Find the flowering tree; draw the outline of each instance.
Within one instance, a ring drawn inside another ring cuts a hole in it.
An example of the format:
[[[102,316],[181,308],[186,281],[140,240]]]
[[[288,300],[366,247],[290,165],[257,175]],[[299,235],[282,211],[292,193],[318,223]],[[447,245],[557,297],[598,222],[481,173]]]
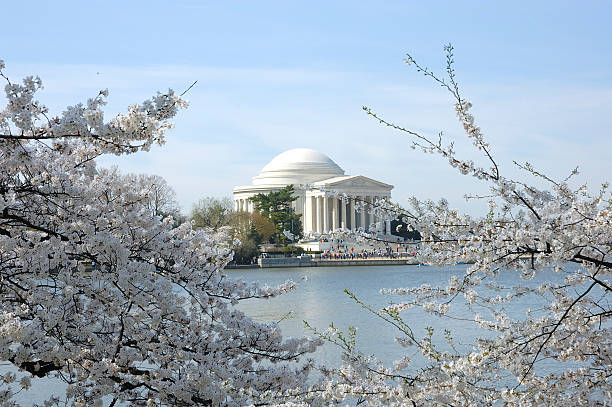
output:
[[[36,385],[37,378],[53,377],[66,383],[46,404],[113,405],[126,402],[132,405],[237,405],[268,403],[288,388],[298,389],[304,384],[311,363],[291,363],[316,348],[316,340],[282,338],[276,325],[253,322],[232,306],[243,299],[275,296],[292,288],[291,282],[273,289],[235,281],[221,273],[231,256],[223,229],[216,233],[192,230],[190,222],[174,228],[172,217],[162,218],[152,207],[151,183],[110,170],[96,168],[95,158],[103,154],[128,154],[148,150],[154,143],[162,144],[169,122],[186,103],[170,89],[105,122],[103,111],[107,90],[86,102],[69,107],[59,116],[52,116],[34,96],[43,84],[38,77],[26,77],[22,83],[12,83],[4,72],[4,64],[0,60],[0,75],[6,83],[6,105],[0,112],[0,359],[6,367],[0,383],[0,405],[14,405],[13,396]]]
[[[475,177],[490,186],[489,213],[481,219],[459,214],[443,200],[437,203],[412,200],[410,209],[384,204],[375,210],[393,220],[399,213],[408,225],[422,235],[421,261],[439,265],[474,261],[461,278],[452,277],[446,286],[385,289],[381,292],[405,298],[382,309],[374,309],[349,293],[357,302],[397,328],[399,344],[406,347],[406,355],[391,367],[361,354],[355,346],[354,332],[344,333],[334,328],[318,334],[342,346],[348,364],[331,374],[332,378],[322,393],[324,398],[339,400],[354,399],[372,405],[422,406],[493,405],[525,406],[538,405],[603,405],[612,398],[612,308],[611,297],[612,199],[606,183],[593,195],[583,186],[573,190],[567,181],[578,172],[573,170],[568,178],[558,181],[541,173],[528,163],[515,165],[549,185],[548,191],[506,177],[470,111],[471,105],[460,92],[455,76],[453,50],[450,45],[445,48],[447,54],[446,79],[419,65],[409,54],[405,62],[450,92],[455,101],[455,112],[473,146],[481,153],[486,164],[482,166],[457,156],[452,143],[445,145],[441,135],[435,139],[388,121],[365,106],[365,112],[381,123],[409,136],[412,148],[441,156],[462,174]],[[401,315],[411,307],[442,318],[463,319],[482,333],[470,346],[458,346],[451,333],[446,334],[446,343],[436,342],[437,334],[430,329],[421,337]],[[507,286],[499,282],[499,275],[517,272],[526,282],[517,286]],[[525,308],[531,304],[544,304],[535,309],[524,309],[525,315],[515,315],[508,311],[515,305]],[[541,273],[553,273],[555,278],[535,285],[529,281]],[[471,316],[466,318],[456,313],[457,308],[467,309]]]

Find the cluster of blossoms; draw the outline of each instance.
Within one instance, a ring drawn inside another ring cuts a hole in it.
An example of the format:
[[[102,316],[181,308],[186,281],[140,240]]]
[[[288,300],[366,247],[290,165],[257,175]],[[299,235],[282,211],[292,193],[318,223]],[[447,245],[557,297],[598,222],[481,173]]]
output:
[[[410,351],[391,368],[385,367],[377,360],[360,354],[351,341],[345,341],[342,333],[330,332],[320,335],[340,345],[346,354],[346,366],[330,374],[326,395],[337,400],[361,400],[372,406],[487,405],[525,406],[538,405],[604,405],[612,399],[612,278],[612,197],[606,183],[593,195],[584,186],[573,190],[568,179],[578,173],[575,169],[566,180],[556,181],[539,172],[529,164],[515,164],[532,176],[548,183],[550,190],[545,191],[503,176],[470,110],[472,104],[461,96],[455,78],[452,46],[447,46],[447,79],[442,79],[409,56],[406,62],[448,90],[455,100],[455,111],[468,138],[488,163],[486,169],[456,155],[452,144],[444,147],[441,136],[436,140],[385,120],[365,106],[365,111],[381,123],[409,135],[412,147],[441,156],[461,173],[488,183],[491,191],[488,215],[476,219],[451,209],[445,199],[438,202],[411,200],[408,210],[387,202],[379,202],[375,210],[378,216],[394,219],[399,217],[422,236],[419,261],[437,266],[466,262],[472,263],[463,276],[451,278],[446,286],[385,289],[382,294],[403,297],[401,301],[378,310],[357,302],[398,329],[398,342]],[[421,338],[401,313],[410,309],[411,316],[418,308],[439,317],[463,321],[479,333],[473,343],[456,346],[450,333],[440,345],[432,329]],[[516,274],[525,283],[512,286],[503,283],[510,274]],[[514,309],[524,309],[518,316]]]
[[[582,187],[572,190],[567,179],[556,182],[527,164],[517,166],[550,184],[547,192],[503,176],[455,81],[452,47],[447,47],[447,81],[440,78],[408,56],[407,62],[451,92],[459,119],[469,139],[484,156],[489,170],[456,156],[454,147],[386,121],[365,108],[377,121],[412,136],[411,147],[441,156],[461,172],[488,183],[492,193],[488,215],[476,219],[451,209],[448,203],[412,200],[409,210],[385,202],[359,206],[382,218],[403,217],[404,223],[421,234],[420,260],[434,265],[473,261],[463,276],[451,278],[445,286],[387,289],[381,293],[404,297],[398,302],[376,311],[350,293],[354,300],[398,329],[397,341],[407,352],[390,367],[356,349],[355,329],[346,334],[333,327],[317,334],[344,349],[344,367],[324,370],[322,379],[314,384],[307,380],[313,364],[299,360],[320,342],[302,338],[284,339],[275,324],[255,323],[232,306],[246,298],[268,298],[293,289],[294,283],[266,288],[228,278],[221,270],[231,258],[227,232],[194,231],[190,224],[159,215],[152,197],[154,178],[135,179],[112,170],[96,169],[95,158],[103,154],[130,154],[163,143],[170,121],[186,103],[171,90],[106,121],[102,110],[108,92],[103,91],[83,105],[69,106],[61,116],[49,117],[47,108],[34,98],[43,83],[35,76],[15,85],[3,74],[4,63],[0,60],[0,77],[4,79],[7,104],[0,113],[0,360],[16,368],[2,375],[0,383],[0,405],[15,405],[11,397],[34,387],[39,377],[54,377],[66,383],[62,394],[57,394],[46,404],[101,405],[103,400],[134,405],[326,405],[353,402],[384,406],[459,405],[603,405],[612,398],[611,254],[612,244],[612,199],[606,183],[596,195]],[[470,344],[455,345],[451,334],[444,335],[448,346],[441,346],[433,329],[420,336],[401,315],[417,308],[441,318],[462,319],[483,332]],[[515,272],[526,284],[507,287],[499,277]],[[529,305],[520,316],[509,312],[512,304]],[[532,282],[544,272],[558,276],[537,284]],[[456,314],[457,305],[469,311],[469,317]],[[359,240],[372,237],[359,230]]]
[[[105,405],[224,405],[271,404],[286,392],[303,390],[312,365],[300,357],[316,350],[319,340],[283,338],[276,324],[253,322],[233,306],[245,298],[269,298],[293,289],[293,283],[267,288],[226,277],[222,269],[231,259],[227,232],[194,231],[190,223],[178,224],[172,217],[159,216],[159,204],[153,197],[155,178],[123,175],[117,171],[97,168],[94,159],[102,154],[127,154],[149,149],[154,143],[163,143],[165,131],[171,127],[170,121],[186,103],[170,89],[106,122],[102,109],[108,92],[103,91],[83,105],[68,107],[60,116],[52,117],[34,95],[43,86],[39,78],[29,77],[21,83],[12,83],[3,72],[4,64],[0,61],[0,76],[4,79],[7,103],[0,114],[0,361],[13,367],[0,381],[0,406],[15,405],[13,395],[36,387],[38,378],[56,378],[64,383],[46,404]]]

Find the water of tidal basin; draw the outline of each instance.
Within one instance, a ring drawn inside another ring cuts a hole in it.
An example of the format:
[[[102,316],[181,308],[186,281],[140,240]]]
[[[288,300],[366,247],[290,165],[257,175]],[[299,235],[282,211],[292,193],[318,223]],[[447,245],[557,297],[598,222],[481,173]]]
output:
[[[403,297],[380,295],[379,290],[383,288],[415,287],[424,284],[444,287],[452,275],[462,276],[468,266],[461,265],[438,268],[401,265],[397,266],[374,266],[328,267],[232,270],[225,271],[231,277],[275,286],[291,279],[299,284],[296,290],[269,300],[255,299],[241,302],[238,308],[257,321],[280,321],[284,336],[312,336],[312,332],[304,328],[304,321],[321,330],[327,328],[331,322],[343,330],[352,325],[358,327],[357,344],[364,353],[375,355],[388,365],[408,352],[397,344],[393,338],[401,335],[395,328],[363,309],[344,293],[345,288],[352,291],[359,299],[377,309],[388,304],[392,301],[399,302]],[[457,345],[462,350],[470,350],[474,337],[488,333],[476,329],[474,323],[446,318],[440,319],[418,309],[409,309],[401,315],[419,338],[425,334],[425,327],[431,327],[435,329],[434,343],[438,343],[441,348],[445,347],[444,329],[450,330]],[[26,406],[41,402],[53,394],[63,396],[65,384],[56,379],[32,379],[32,387],[29,391],[18,394],[15,398],[19,405]],[[540,272],[533,280],[523,281],[516,271],[501,272],[495,282],[505,286],[529,285],[534,287],[545,281],[557,282],[565,276],[549,271]],[[527,307],[535,310],[543,304],[541,298],[526,297],[504,306],[511,318],[521,319]],[[311,356],[316,362],[338,367],[341,363],[341,353],[335,345],[327,343]],[[461,295],[451,308],[450,315],[461,318],[471,316]],[[16,370],[8,365],[0,363],[0,374]],[[486,312],[481,312],[484,317],[490,317]],[[410,353],[416,363],[419,359]]]
[[[403,335],[396,328],[364,309],[343,291],[347,289],[354,293],[360,300],[378,310],[392,302],[401,302],[404,297],[393,295],[382,295],[378,292],[384,288],[418,287],[423,284],[445,287],[450,277],[455,275],[461,278],[468,266],[462,265],[443,267],[397,266],[358,266],[228,270],[230,277],[276,286],[290,279],[299,284],[296,290],[269,300],[254,299],[242,302],[238,308],[257,321],[280,321],[280,325],[285,336],[313,336],[312,332],[305,328],[303,320],[320,330],[324,330],[333,322],[335,326],[344,330],[350,326],[358,327],[357,344],[359,349],[368,355],[374,355],[388,365],[405,354],[406,350],[396,343],[395,338]],[[444,331],[449,329],[457,347],[469,351],[475,337],[491,335],[477,327],[474,323],[459,319],[439,318],[416,308],[402,312],[402,316],[419,339],[425,335],[427,326],[434,328],[434,343],[443,348],[447,347]],[[523,281],[517,271],[504,271],[495,279],[496,283],[505,286],[529,285],[534,287],[546,281],[560,281],[564,276],[550,271],[540,272],[533,280]],[[537,309],[543,299],[529,296],[503,306],[511,318],[524,319],[526,308]],[[341,362],[341,352],[337,346],[327,343],[312,356],[318,362],[339,366]],[[453,317],[473,319],[473,315],[467,307],[462,294],[454,302],[448,314]],[[489,320],[490,315],[486,310],[474,308]]]

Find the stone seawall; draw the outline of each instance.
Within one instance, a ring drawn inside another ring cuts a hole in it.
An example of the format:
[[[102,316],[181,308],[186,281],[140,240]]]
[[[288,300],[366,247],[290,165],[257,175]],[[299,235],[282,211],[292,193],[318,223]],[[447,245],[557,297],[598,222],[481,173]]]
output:
[[[258,263],[259,267],[263,268],[284,267],[309,267],[313,266],[313,262],[311,256],[303,256],[301,257],[273,258],[259,258]]]
[[[334,259],[321,259],[313,260],[314,266],[326,266],[324,267],[333,266],[371,266],[394,265],[417,265],[420,263],[414,259],[408,258],[401,258],[397,259],[354,259],[350,260]]]
[[[412,258],[386,259],[382,258],[368,259],[313,259],[309,256],[302,256],[304,257],[282,258],[268,258],[258,259],[258,266],[262,268],[289,267],[322,267],[345,266],[372,266],[395,265],[419,265],[418,261]]]
[[[261,267],[257,264],[227,264],[229,265],[225,266],[225,269],[257,269]]]

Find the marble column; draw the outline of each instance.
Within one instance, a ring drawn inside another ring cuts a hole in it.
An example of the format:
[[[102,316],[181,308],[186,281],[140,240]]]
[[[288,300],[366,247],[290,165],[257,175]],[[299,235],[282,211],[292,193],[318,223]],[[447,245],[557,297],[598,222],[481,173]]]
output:
[[[314,219],[313,214],[314,216],[314,205],[313,198],[308,196],[307,201],[308,199],[308,204],[307,208],[308,212],[308,227],[310,230],[310,232],[314,232]]]
[[[309,198],[305,197],[304,204],[304,211],[301,218],[303,227],[303,234],[307,234],[309,230],[310,221],[309,216],[310,212],[309,211]]]
[[[340,198],[341,212],[341,228],[346,229],[347,227],[346,201],[344,198]]]
[[[370,226],[372,222],[372,215],[370,211],[371,211],[372,207],[372,197],[365,197],[367,203],[366,206],[366,231],[370,232]]]
[[[332,229],[335,230],[338,228],[338,199],[333,197],[329,199],[331,199],[332,211],[331,209],[332,221]]]
[[[350,229],[352,230],[356,230],[356,224],[355,226],[356,221],[355,206],[355,202],[354,197],[351,197],[350,200],[349,208],[350,214]]]
[[[326,208],[327,210],[327,205],[325,201],[327,201],[327,197],[323,196],[319,199],[321,199],[321,205],[319,213],[319,216],[321,216],[321,233],[326,233],[325,226],[329,224],[325,219],[327,217],[327,213]]]
[[[323,200],[323,233],[328,233],[329,231],[329,199],[326,195],[322,198]]]
[[[315,197],[315,215],[316,223],[315,232],[320,233],[322,227],[321,222],[322,220],[320,215],[321,209],[321,197]]]
[[[318,208],[317,203],[318,205],[317,198],[315,197],[311,197],[312,203],[312,211],[311,215],[312,221],[312,230],[313,232],[317,232],[317,218]]]
[[[363,205],[363,201],[365,201],[365,197],[361,196],[359,199],[361,206],[361,211],[359,214],[359,227],[361,227],[364,231],[365,229],[365,206]]]
[[[374,217],[376,225],[377,233],[380,233],[382,230],[382,223],[381,218],[377,213]],[[379,198],[377,197],[373,197],[373,202],[375,203]]]
[[[391,222],[390,220],[386,220],[385,223],[386,234],[390,235],[391,233]]]

